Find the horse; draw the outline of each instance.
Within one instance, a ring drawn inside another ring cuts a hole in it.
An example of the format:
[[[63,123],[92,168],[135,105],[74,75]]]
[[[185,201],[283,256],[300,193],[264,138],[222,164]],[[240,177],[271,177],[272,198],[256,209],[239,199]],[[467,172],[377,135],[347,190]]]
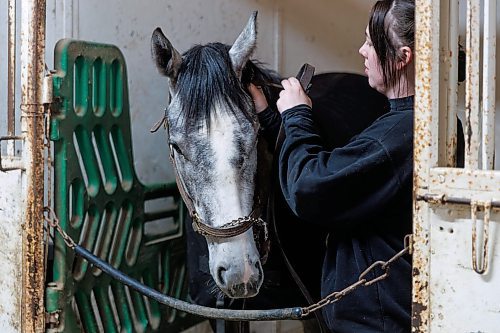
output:
[[[279,91],[275,86],[282,78],[251,57],[256,47],[257,35],[257,14],[253,13],[232,46],[216,42],[194,46],[181,55],[158,27],[153,33],[151,40],[152,56],[160,73],[168,78],[170,101],[165,113],[167,135],[171,159],[176,171],[178,186],[192,217],[186,223],[188,250],[188,268],[191,298],[198,304],[213,305],[221,293],[236,303],[241,298],[254,308],[287,305],[296,301],[307,303],[303,296],[296,293],[297,288],[287,272],[279,251],[275,250],[277,241],[289,255],[298,272],[302,273],[306,286],[310,287],[313,299],[319,297],[319,286],[323,246],[327,231],[312,228],[293,214],[282,198],[275,172],[271,167],[275,145],[272,139],[265,142],[247,86],[251,82],[262,86],[271,107],[275,109]],[[388,110],[388,100],[370,87],[365,76],[349,73],[322,73],[314,76],[309,94],[313,102],[313,116],[328,149],[342,146]],[[266,247],[255,241],[256,235],[262,241],[263,217],[269,219],[263,212],[262,202],[267,212],[271,206],[276,214],[276,224],[268,227],[271,240],[271,250],[264,268],[262,264],[267,255]],[[266,202],[266,194],[271,190],[276,194],[274,202]],[[239,232],[219,236],[219,231],[235,230]],[[309,260],[297,260],[307,255]],[[203,232],[207,226],[212,232]]]

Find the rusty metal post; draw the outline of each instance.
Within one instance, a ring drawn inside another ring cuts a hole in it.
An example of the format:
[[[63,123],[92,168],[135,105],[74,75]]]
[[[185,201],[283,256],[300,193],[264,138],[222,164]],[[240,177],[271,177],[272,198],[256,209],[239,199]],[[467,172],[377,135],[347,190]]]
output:
[[[438,165],[437,141],[439,110],[439,37],[440,1],[428,0],[416,0],[416,31],[415,48],[417,53],[415,66],[416,76],[415,128],[414,137],[414,186],[413,257],[412,325],[412,332],[428,332],[430,325],[430,295],[429,284],[430,244],[429,239],[430,227],[429,222],[424,215],[428,207],[426,202],[414,199],[428,188],[430,168]]]
[[[44,314],[44,256],[43,237],[44,233],[43,224],[44,168],[44,108],[41,103],[45,61],[45,18],[46,4],[45,0],[28,0],[23,2],[21,20],[22,24],[21,35],[21,130],[25,138],[23,153],[23,157],[25,168],[24,216],[23,251],[23,288],[21,316],[22,320],[22,331],[26,333],[36,333],[45,331]]]

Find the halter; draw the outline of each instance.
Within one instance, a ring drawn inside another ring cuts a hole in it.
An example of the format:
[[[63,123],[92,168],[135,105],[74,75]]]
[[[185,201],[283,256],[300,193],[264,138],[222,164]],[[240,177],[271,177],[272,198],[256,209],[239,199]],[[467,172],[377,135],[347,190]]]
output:
[[[225,239],[241,235],[252,227],[254,228],[254,240],[258,248],[263,265],[267,259],[270,246],[270,242],[268,236],[268,232],[267,223],[260,218],[261,209],[259,199],[255,200],[254,207],[250,215],[231,220],[230,222],[224,224],[220,227],[212,227],[202,221],[194,206],[193,201],[186,188],[175,162],[174,155],[174,150],[170,144],[170,152],[169,157],[175,173],[177,186],[180,194],[192,219],[192,227],[194,231],[205,237],[209,237],[221,239]],[[169,127],[167,116],[167,108],[165,108],[163,117],[151,128],[150,132],[155,132],[163,125],[168,133]]]

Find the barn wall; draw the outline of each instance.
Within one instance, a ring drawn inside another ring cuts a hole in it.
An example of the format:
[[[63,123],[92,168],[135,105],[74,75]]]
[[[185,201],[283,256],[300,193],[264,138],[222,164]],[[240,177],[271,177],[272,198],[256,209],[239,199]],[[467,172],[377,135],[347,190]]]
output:
[[[252,12],[258,9],[258,45],[255,58],[266,63],[284,75],[295,75],[302,64],[308,62],[316,66],[318,72],[333,70],[363,72],[363,62],[357,51],[364,39],[364,30],[371,2],[360,0],[342,2],[323,0],[302,1],[298,0],[275,1],[269,0],[176,0],[172,1],[152,0],[141,2],[133,0],[84,0],[48,0],[47,41],[47,64],[53,64],[51,51],[59,38],[68,37],[115,44],[122,50],[128,63],[129,86],[135,161],[139,176],[144,182],[161,181],[174,178],[167,158],[166,140],[163,133],[150,134],[149,129],[161,117],[166,101],[166,80],[158,75],[150,56],[150,36],[155,27],[160,27],[178,50],[182,52],[195,44],[217,41],[231,43],[235,40]]]
[[[166,81],[157,74],[150,56],[149,40],[152,30],[157,26],[161,27],[181,53],[194,44],[215,41],[232,43],[241,30],[252,11],[259,10],[259,30],[258,47],[255,57],[286,76],[294,75],[302,63],[308,62],[316,66],[318,72],[337,71],[363,72],[362,60],[357,51],[364,38],[364,32],[370,7],[374,1],[356,0],[346,1],[313,0],[305,2],[300,0],[175,0],[171,1],[153,0],[142,2],[131,0],[109,0],[105,1],[91,0],[47,0],[47,65],[52,68],[52,49],[59,38],[68,37],[116,44],[122,50],[128,63],[130,96],[133,124],[134,147],[139,177],[147,182],[173,178],[166,155],[161,153],[161,149],[147,149],[143,147],[162,147],[166,144],[162,133],[149,134],[149,128],[160,116],[166,101]],[[6,52],[0,52],[0,82],[2,87],[6,87]],[[6,45],[6,11],[0,9],[0,22],[5,23],[0,30],[0,43]],[[497,116],[496,159],[497,169],[500,164],[498,149],[500,145],[500,116]],[[0,89],[0,111],[4,113],[6,106],[6,89]],[[5,134],[5,122],[0,120],[0,132]],[[465,36],[462,19],[461,37],[463,42]],[[461,13],[465,12],[465,5],[461,2]],[[460,112],[464,109],[462,101],[459,106]]]

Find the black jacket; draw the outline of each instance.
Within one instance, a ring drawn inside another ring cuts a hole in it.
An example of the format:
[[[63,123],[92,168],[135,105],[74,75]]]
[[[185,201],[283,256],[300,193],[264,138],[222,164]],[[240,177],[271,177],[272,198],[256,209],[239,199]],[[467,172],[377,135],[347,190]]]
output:
[[[283,112],[282,119],[286,136],[279,157],[279,174],[282,191],[288,204],[298,217],[312,224],[317,224],[328,229],[329,233],[326,255],[324,259],[321,292],[323,296],[343,289],[356,281],[361,273],[376,260],[387,260],[402,249],[404,236],[411,233],[413,150],[413,97],[390,100],[391,111],[377,119],[374,123],[344,146],[330,151],[324,148],[324,144],[312,119],[310,108],[304,104]],[[391,268],[388,278],[369,287],[361,287],[338,302],[324,308],[324,314],[330,331],[339,333],[348,332],[410,332],[411,282],[411,259],[407,256],[396,262]],[[265,114],[259,116],[264,128],[276,128],[276,122],[280,120],[268,110]],[[365,278],[370,279],[383,274],[378,267]]]

